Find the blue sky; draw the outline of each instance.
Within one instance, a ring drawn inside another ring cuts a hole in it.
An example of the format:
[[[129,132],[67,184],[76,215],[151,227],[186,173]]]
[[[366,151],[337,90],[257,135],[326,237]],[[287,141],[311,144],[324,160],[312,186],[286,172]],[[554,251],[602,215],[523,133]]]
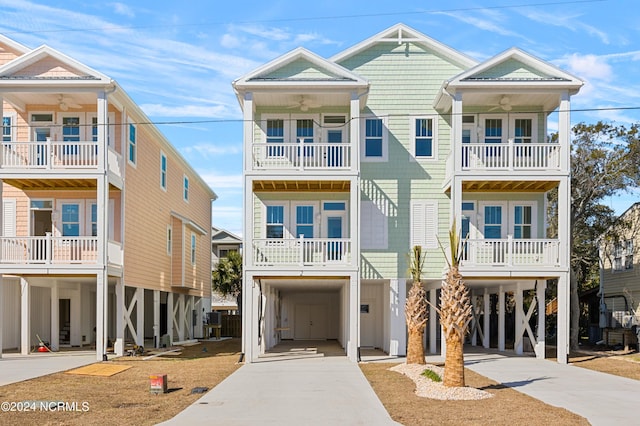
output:
[[[636,0],[562,1],[527,0],[515,1],[496,0],[387,2],[325,0],[317,2],[285,1],[132,1],[126,2],[0,0],[0,33],[32,48],[46,44],[114,78],[156,123],[168,138],[218,194],[219,198],[213,205],[214,224],[242,235],[242,139],[241,112],[231,86],[232,81],[268,61],[299,46],[329,57],[399,22],[404,23],[445,44],[480,60],[517,46],[574,74],[587,82],[580,94],[572,99],[572,123],[603,120],[623,124],[640,121],[640,109],[621,109],[640,106],[640,28]],[[640,201],[640,193],[635,191],[607,201],[620,214],[631,202]]]

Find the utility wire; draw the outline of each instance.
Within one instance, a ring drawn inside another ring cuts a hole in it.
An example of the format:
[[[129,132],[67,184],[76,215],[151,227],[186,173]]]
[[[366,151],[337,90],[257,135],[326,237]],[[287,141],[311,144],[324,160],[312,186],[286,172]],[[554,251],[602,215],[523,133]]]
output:
[[[61,29],[21,31],[16,30],[4,32],[4,34],[28,34],[51,33],[95,31],[104,31],[130,29],[171,28],[188,27],[215,26],[237,24],[260,24],[275,23],[298,22],[321,21],[344,19],[366,18],[392,16],[424,14],[453,13],[479,11],[488,10],[515,9],[529,7],[538,7],[606,2],[610,0],[570,0],[568,1],[559,1],[535,3],[527,3],[511,5],[506,5],[475,7],[440,9],[420,10],[401,12],[387,12],[363,14],[340,15],[311,17],[297,17],[276,19],[254,20],[222,22],[193,23],[179,24],[164,24],[120,26],[119,25],[100,27],[81,27]]]

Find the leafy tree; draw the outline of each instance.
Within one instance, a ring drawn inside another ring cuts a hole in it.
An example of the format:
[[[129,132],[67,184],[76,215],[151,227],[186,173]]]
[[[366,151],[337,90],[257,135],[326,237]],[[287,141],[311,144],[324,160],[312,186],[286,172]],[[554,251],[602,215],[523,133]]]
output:
[[[422,270],[425,259],[423,255],[421,246],[414,246],[410,256],[409,269],[413,282],[405,304],[405,315],[408,331],[408,346],[406,364],[426,364],[425,358],[423,338],[428,318],[427,304],[426,299],[426,291],[421,281]]]
[[[212,273],[212,289],[220,293],[224,296],[231,295],[236,298],[238,309],[241,313],[242,308],[241,304],[242,282],[242,255],[236,251],[230,251],[226,258],[222,258]]]
[[[640,143],[638,132],[640,128],[638,124],[627,127],[598,122],[592,125],[578,124],[572,128],[573,137],[571,147],[571,196],[570,229],[571,264],[570,279],[571,326],[570,343],[572,349],[578,348],[580,307],[578,295],[580,291],[593,287],[597,282],[599,262],[597,238],[612,224],[614,213],[609,207],[603,204],[608,197],[638,187],[640,183],[640,170],[638,166],[640,158]],[[550,195],[550,237],[556,236],[557,224],[557,194],[554,190]]]

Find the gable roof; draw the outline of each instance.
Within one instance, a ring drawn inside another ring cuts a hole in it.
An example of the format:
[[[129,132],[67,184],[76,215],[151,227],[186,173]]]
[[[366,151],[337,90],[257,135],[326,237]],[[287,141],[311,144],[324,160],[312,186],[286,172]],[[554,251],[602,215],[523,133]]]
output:
[[[216,244],[237,244],[242,245],[242,238],[226,230],[212,226],[212,242]]]
[[[569,89],[573,89],[574,93],[583,85],[583,81],[561,69],[516,47],[513,47],[459,74],[447,82],[446,86],[450,88],[498,85],[502,87],[506,85],[525,85],[534,84],[537,88],[541,85],[548,85],[557,86]]]
[[[25,54],[31,50],[27,47],[19,43],[14,40],[7,37],[1,34],[0,35],[0,43],[21,54]]]
[[[234,81],[233,85],[236,90],[244,88],[263,86],[267,82],[271,88],[275,84],[279,83],[283,85],[306,85],[311,83],[315,85],[322,84],[354,86],[367,86],[369,82],[343,67],[327,60],[304,48],[299,47],[273,60],[244,76]]]
[[[418,44],[450,60],[454,63],[462,68],[467,68],[477,65],[476,60],[436,40],[431,38],[412,28],[404,24],[399,23],[373,36],[330,58],[331,61],[338,63],[343,61],[379,43],[387,43],[391,42],[399,44],[410,42]]]
[[[43,81],[49,84],[58,81],[67,81],[71,80],[75,83],[88,82],[91,84],[112,84],[112,80],[107,76],[56,50],[46,45],[43,45],[33,50],[29,51],[0,67],[0,82],[4,80],[25,80],[36,84]],[[58,64],[64,68],[67,72],[53,75],[38,75],[34,71],[34,65],[48,60]],[[22,74],[19,72],[27,70],[32,70]]]

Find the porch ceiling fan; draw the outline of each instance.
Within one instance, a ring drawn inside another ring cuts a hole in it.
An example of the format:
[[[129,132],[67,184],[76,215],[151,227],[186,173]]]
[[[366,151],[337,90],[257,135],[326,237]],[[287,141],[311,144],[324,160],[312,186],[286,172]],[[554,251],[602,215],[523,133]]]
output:
[[[503,95],[500,100],[499,103],[489,110],[490,111],[501,109],[504,111],[511,111],[512,109],[511,101],[509,97],[505,95]]]
[[[321,106],[321,105],[314,102],[302,95],[301,95],[299,101],[293,105],[292,105],[287,108],[292,109],[299,109],[304,112],[308,111],[310,107],[311,108],[315,108]]]
[[[58,97],[59,108],[63,111],[67,111],[70,108],[78,109],[83,107],[75,102],[74,103],[72,99],[61,94]]]

